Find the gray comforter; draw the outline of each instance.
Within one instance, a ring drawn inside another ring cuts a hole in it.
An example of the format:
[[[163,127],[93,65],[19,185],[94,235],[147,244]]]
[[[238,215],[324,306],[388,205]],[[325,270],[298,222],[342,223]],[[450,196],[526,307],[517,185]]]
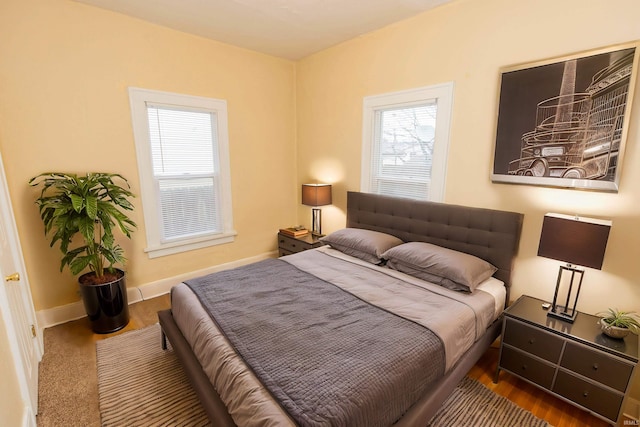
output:
[[[372,305],[336,286],[303,271],[281,260],[267,260],[254,264],[191,280],[186,282],[237,351],[260,380],[297,423],[302,426],[382,426],[392,424],[421,396],[432,381],[444,374],[445,357],[441,340],[427,328]]]

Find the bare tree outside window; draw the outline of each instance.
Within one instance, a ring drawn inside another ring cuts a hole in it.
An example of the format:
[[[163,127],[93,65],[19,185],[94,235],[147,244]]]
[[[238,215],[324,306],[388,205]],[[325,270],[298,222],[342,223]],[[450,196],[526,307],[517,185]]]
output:
[[[391,196],[444,202],[445,181],[454,86],[452,82],[368,96],[363,99],[363,138],[361,184],[361,191]]]
[[[437,104],[433,102],[420,105],[395,109],[387,109],[379,112],[380,135],[379,142],[379,149],[380,155],[374,179],[378,190],[383,194],[396,194],[400,186],[410,188],[410,193],[419,198],[428,198],[434,147]]]

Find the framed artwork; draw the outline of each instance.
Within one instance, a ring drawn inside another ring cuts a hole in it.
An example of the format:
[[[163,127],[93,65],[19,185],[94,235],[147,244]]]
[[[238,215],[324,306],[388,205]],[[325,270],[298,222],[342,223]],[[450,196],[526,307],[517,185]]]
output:
[[[554,59],[508,67],[501,70],[501,77],[492,181],[510,183],[586,189],[616,192],[618,188],[635,82],[638,59],[637,43],[630,43]]]

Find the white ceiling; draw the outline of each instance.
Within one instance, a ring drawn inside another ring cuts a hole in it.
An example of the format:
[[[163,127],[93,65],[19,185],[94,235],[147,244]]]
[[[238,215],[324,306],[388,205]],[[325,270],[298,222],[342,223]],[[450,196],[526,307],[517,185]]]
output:
[[[133,16],[153,23],[275,56],[296,60],[342,42],[420,13],[452,0],[74,0],[79,2]]]

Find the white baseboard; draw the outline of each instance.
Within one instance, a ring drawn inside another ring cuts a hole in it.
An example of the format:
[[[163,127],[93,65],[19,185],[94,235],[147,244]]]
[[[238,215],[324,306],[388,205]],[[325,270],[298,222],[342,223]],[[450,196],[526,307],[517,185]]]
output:
[[[36,315],[38,324],[40,330],[60,324],[86,317],[86,312],[82,301],[78,301],[76,302],[43,310],[36,311]],[[127,291],[128,304],[135,303],[143,300],[141,292],[139,288],[136,287],[132,288],[128,288]]]
[[[626,425],[639,425],[640,421],[640,401],[634,398],[628,397],[624,404],[623,414],[627,421]]]
[[[276,251],[242,259],[171,277],[148,283],[136,287],[128,288],[127,293],[128,303],[131,304],[156,297],[168,293],[173,286],[185,280],[244,265],[270,258],[278,257]],[[36,314],[39,327],[42,331],[42,329],[85,317],[86,313],[82,301],[37,311]]]
[[[60,306],[58,306],[48,309],[36,311],[36,315],[39,328],[42,329],[81,318],[87,316],[82,302],[78,301],[76,302]]]
[[[23,413],[23,418],[22,423],[21,425],[25,427],[37,427],[36,418],[32,409],[30,406],[25,406]]]

